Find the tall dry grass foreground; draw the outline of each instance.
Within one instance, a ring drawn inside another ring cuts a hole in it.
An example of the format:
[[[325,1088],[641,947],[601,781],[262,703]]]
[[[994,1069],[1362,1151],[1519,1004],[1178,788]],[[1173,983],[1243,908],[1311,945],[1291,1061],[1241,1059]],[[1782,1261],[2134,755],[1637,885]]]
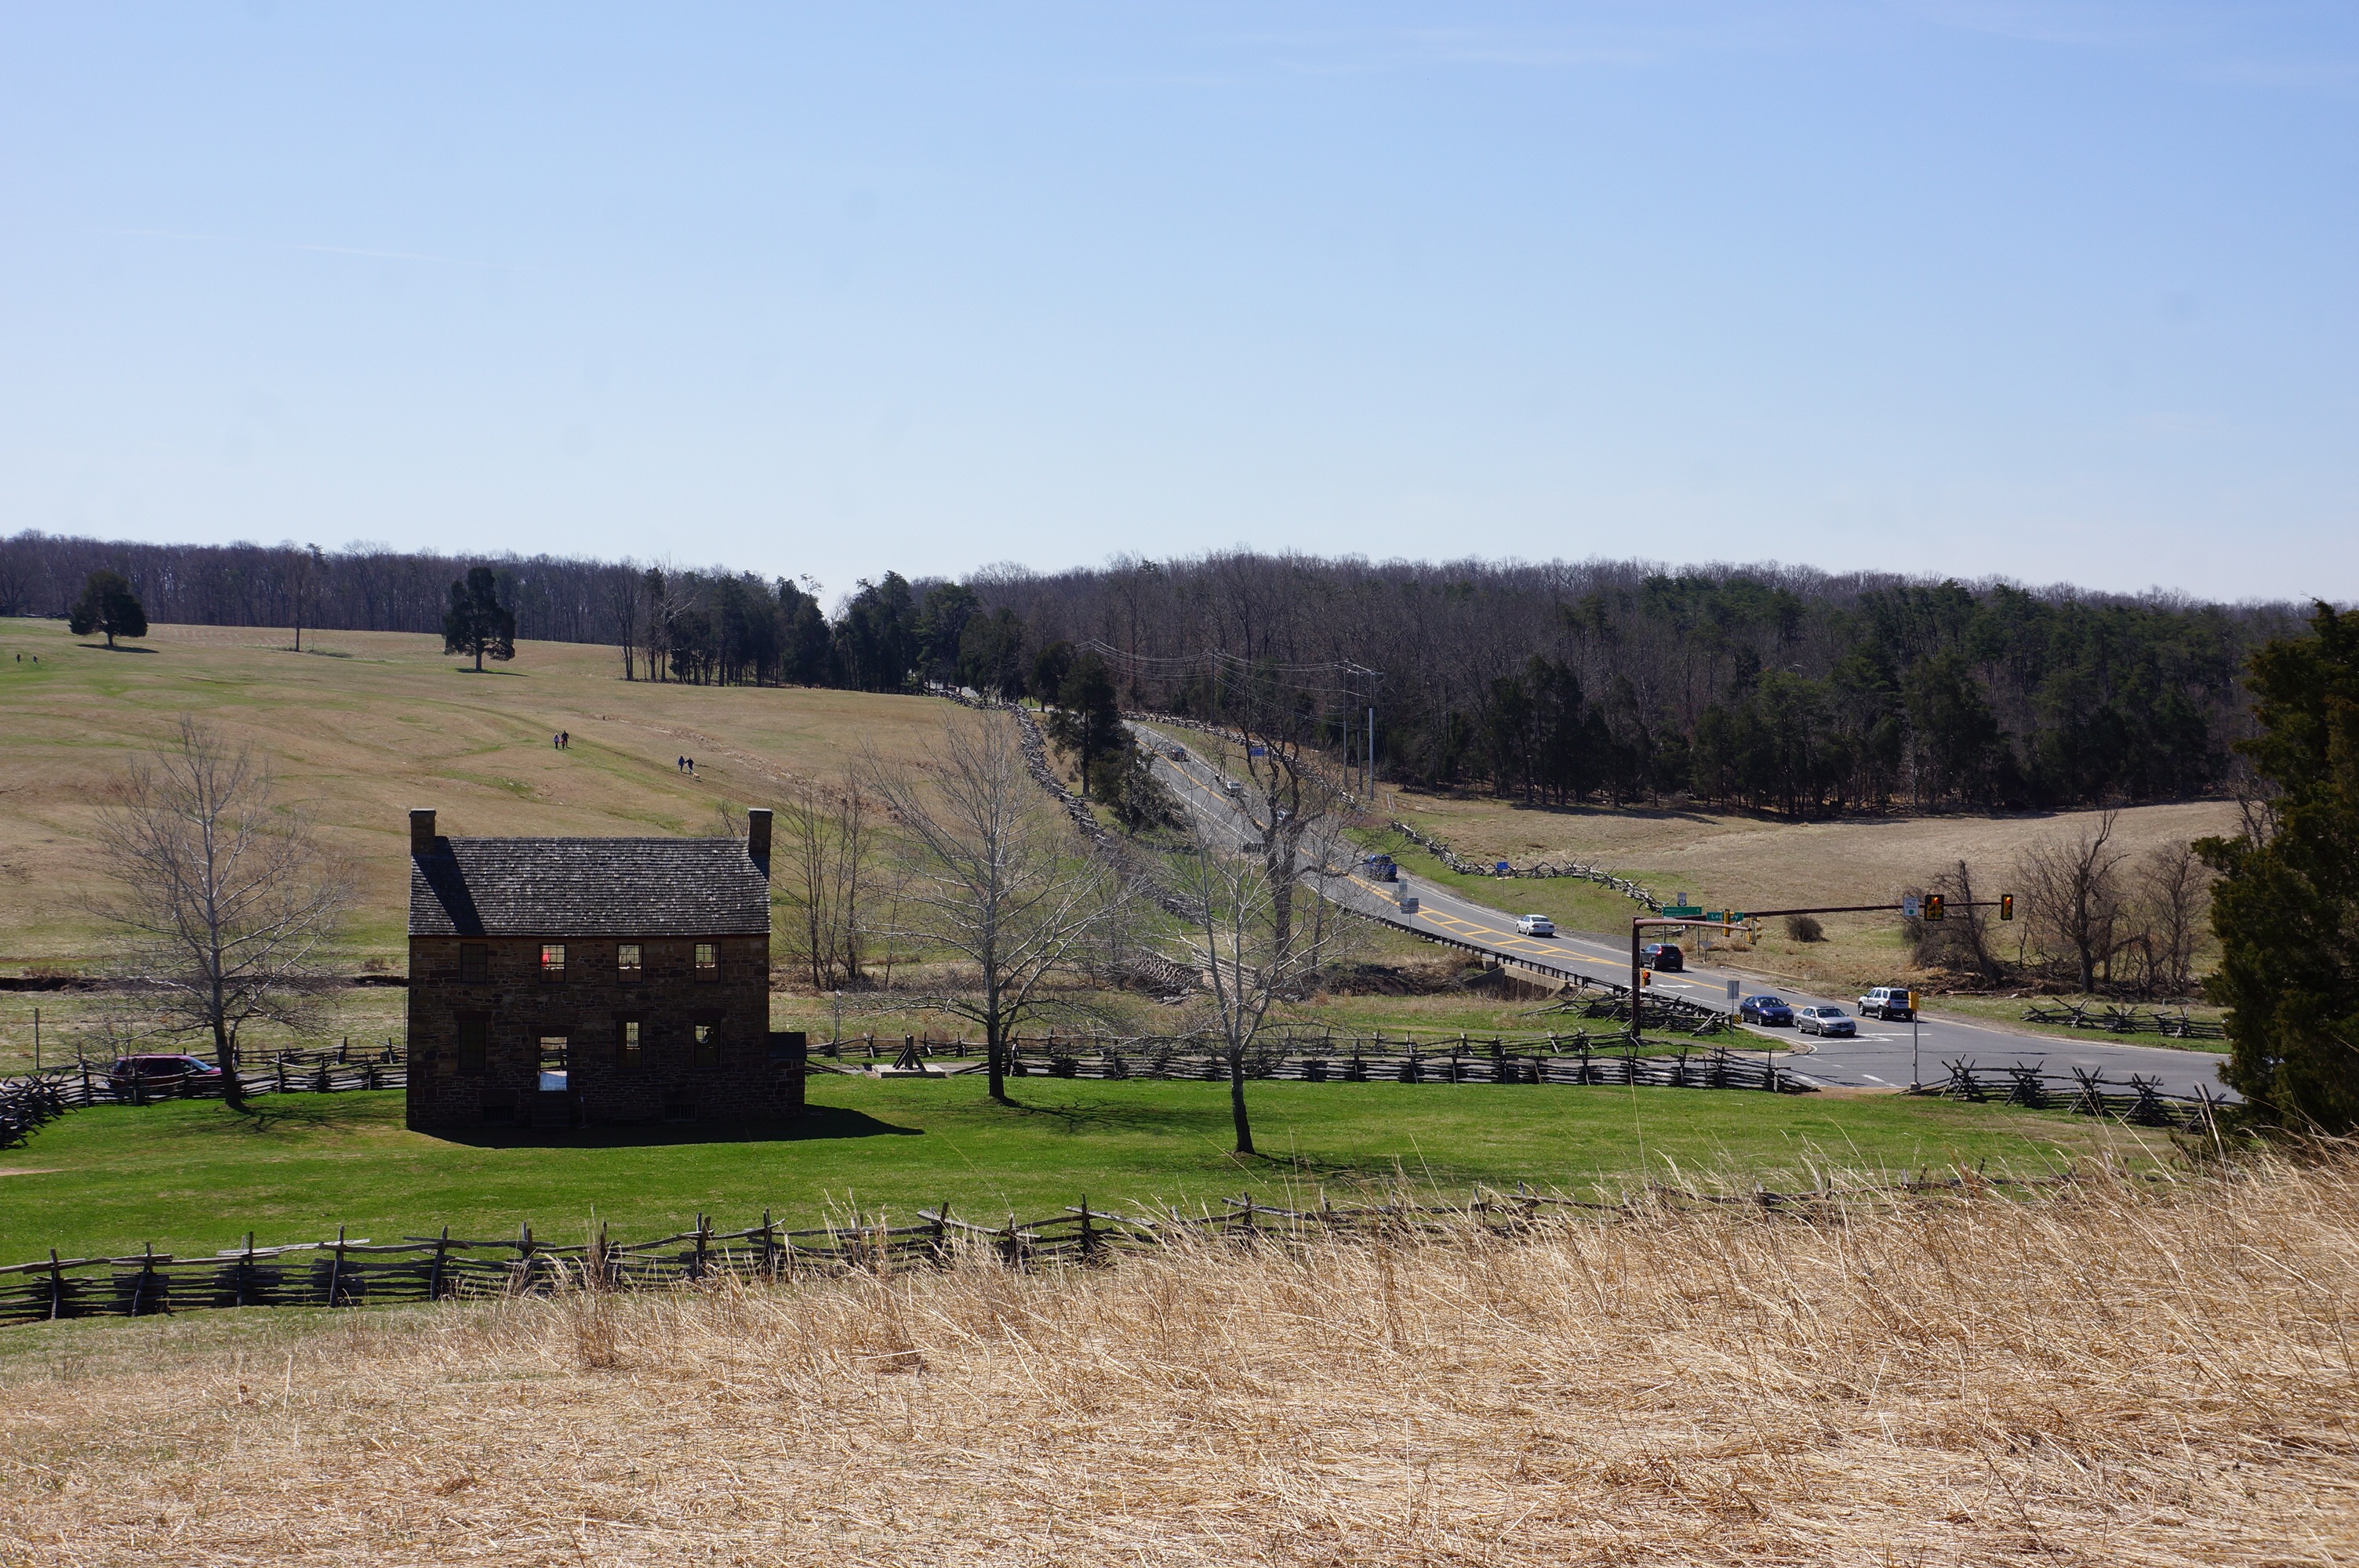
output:
[[[0,1559],[49,1563],[2329,1563],[2359,1554],[2352,1336],[2359,1242],[2359,1167],[2333,1164],[2166,1185],[2094,1186],[2059,1201],[1944,1203],[1814,1225],[1726,1212],[1571,1227],[1534,1239],[1337,1245],[1282,1255],[1180,1254],[1043,1278],[976,1268],[764,1290],[557,1298],[292,1322],[254,1315],[10,1332],[58,1336],[49,1357],[19,1348],[0,1394]]]

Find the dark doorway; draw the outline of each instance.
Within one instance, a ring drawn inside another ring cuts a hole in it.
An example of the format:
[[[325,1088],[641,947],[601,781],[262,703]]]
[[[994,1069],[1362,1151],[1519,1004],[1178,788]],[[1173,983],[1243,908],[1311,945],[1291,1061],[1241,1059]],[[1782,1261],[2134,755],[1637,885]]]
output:
[[[569,1035],[543,1035],[539,1038],[538,1087],[532,1121],[533,1126],[570,1128],[576,1124],[575,1099],[571,1084]]]

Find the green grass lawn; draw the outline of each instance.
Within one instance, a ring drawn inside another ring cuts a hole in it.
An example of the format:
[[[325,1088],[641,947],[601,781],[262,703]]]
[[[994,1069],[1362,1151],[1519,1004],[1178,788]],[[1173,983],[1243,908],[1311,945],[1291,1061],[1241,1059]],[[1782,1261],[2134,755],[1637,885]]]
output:
[[[657,1139],[572,1134],[461,1141],[407,1131],[398,1092],[265,1096],[244,1116],[203,1100],[75,1111],[0,1155],[0,1260],[136,1250],[207,1251],[233,1245],[250,1228],[263,1243],[350,1234],[382,1240],[450,1225],[458,1236],[509,1236],[527,1219],[542,1236],[575,1238],[596,1217],[627,1237],[679,1229],[701,1209],[724,1227],[755,1222],[764,1207],[804,1224],[851,1205],[904,1214],[942,1199],[978,1220],[1049,1214],[1085,1195],[1097,1205],[1201,1201],[1249,1190],[1271,1201],[1309,1200],[1401,1184],[1459,1199],[1476,1183],[1574,1190],[1672,1169],[1796,1182],[1810,1165],[1883,1170],[1984,1161],[2024,1170],[2104,1149],[2135,1154],[2144,1144],[2129,1130],[2054,1114],[1875,1097],[1526,1087],[1256,1084],[1250,1089],[1262,1159],[1232,1156],[1225,1085],[1018,1079],[1016,1109],[991,1106],[978,1074],[921,1083],[832,1076],[813,1081],[811,1117],[792,1132],[749,1139],[684,1128]]]

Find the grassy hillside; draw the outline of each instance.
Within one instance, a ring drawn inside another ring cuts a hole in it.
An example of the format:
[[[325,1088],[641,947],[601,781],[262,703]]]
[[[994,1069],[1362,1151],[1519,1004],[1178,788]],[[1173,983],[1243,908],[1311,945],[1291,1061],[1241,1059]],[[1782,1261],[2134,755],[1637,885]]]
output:
[[[749,1136],[725,1130],[440,1139],[404,1129],[398,1092],[265,1096],[245,1115],[202,1100],[76,1111],[0,1155],[0,1262],[63,1250],[214,1249],[254,1229],[261,1239],[309,1239],[342,1224],[379,1239],[450,1223],[459,1234],[508,1234],[527,1218],[543,1233],[576,1237],[594,1215],[630,1235],[671,1229],[700,1210],[747,1224],[766,1206],[806,1225],[847,1204],[909,1210],[947,1199],[973,1216],[1053,1210],[1082,1195],[1107,1204],[1209,1199],[1249,1189],[1276,1203],[1405,1182],[1460,1198],[1473,1183],[1566,1187],[1678,1168],[1806,1182],[1809,1165],[1888,1169],[1984,1161],[2028,1168],[2102,1149],[2135,1154],[2139,1134],[2084,1119],[1876,1096],[1777,1096],[1699,1090],[1260,1083],[1251,1088],[1261,1161],[1234,1159],[1223,1084],[1017,1079],[1016,1110],[991,1106],[979,1074],[926,1083],[828,1075],[812,1080],[813,1115],[788,1133]]]
[[[451,834],[670,834],[712,831],[721,802],[760,804],[796,775],[831,775],[866,743],[888,758],[909,755],[940,722],[947,706],[935,699],[799,689],[696,687],[622,681],[614,649],[526,642],[514,661],[474,674],[427,635],[328,632],[310,634],[302,654],[287,650],[288,634],[257,629],[158,626],[148,641],[112,653],[71,636],[60,622],[0,620],[0,711],[7,714],[8,757],[0,779],[0,972],[89,966],[103,955],[102,935],[82,912],[78,894],[101,871],[91,836],[96,801],[133,758],[167,740],[181,712],[194,713],[270,759],[288,799],[301,803],[362,870],[353,957],[397,955],[406,912],[406,811],[432,806]],[[682,753],[696,758],[693,778],[674,766]],[[573,737],[563,752],[549,744],[560,729]]]

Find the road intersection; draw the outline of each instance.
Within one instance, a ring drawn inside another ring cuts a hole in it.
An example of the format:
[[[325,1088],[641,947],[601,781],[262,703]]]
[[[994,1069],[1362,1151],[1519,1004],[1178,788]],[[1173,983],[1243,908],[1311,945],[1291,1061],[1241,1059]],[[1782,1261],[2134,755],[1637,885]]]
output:
[[[2223,1057],[2212,1053],[2049,1036],[1931,1013],[1910,1024],[1859,1017],[1854,1039],[1798,1037],[1794,1029],[1742,1026],[1746,1033],[1805,1052],[1782,1062],[1781,1068],[1821,1087],[1898,1088],[1946,1076],[1946,1062],[1965,1060],[1993,1076],[2013,1065],[2036,1065],[2060,1077],[2080,1068],[2122,1086],[2134,1075],[2155,1080],[2163,1093],[2229,1095],[2217,1076]],[[1514,914],[1489,907],[1421,878],[1380,884],[1356,870],[1326,889],[1345,905],[1428,936],[1473,949],[1512,964],[1527,963],[1616,984],[1627,984],[1629,951],[1627,934],[1565,933],[1549,939],[1518,934]],[[1223,775],[1190,750],[1175,760],[1171,740],[1139,726],[1153,750],[1157,773],[1192,817],[1216,830],[1248,836],[1247,810]],[[1725,965],[1700,965],[1684,972],[1655,974],[1652,989],[1704,1006],[1731,1011],[1730,981],[1742,995],[1773,994],[1796,1006],[1834,1004],[1856,1015],[1856,998],[1819,994]],[[1405,915],[1397,905],[1404,886],[1416,894],[1418,908]]]

